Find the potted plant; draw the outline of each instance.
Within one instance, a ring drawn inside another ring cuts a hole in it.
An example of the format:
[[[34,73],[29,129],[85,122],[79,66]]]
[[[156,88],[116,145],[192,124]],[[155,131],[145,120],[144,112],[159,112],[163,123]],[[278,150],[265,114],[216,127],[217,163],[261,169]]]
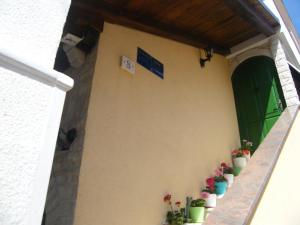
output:
[[[225,163],[223,163],[225,162],[221,163],[221,167],[225,178],[226,178],[228,185],[228,187],[231,187],[232,183],[233,185],[234,179],[234,173],[233,168],[229,166]]]
[[[233,150],[232,153],[233,162],[234,166],[241,169],[245,168],[247,164],[247,160],[243,152],[243,150],[239,149],[235,150]]]
[[[247,162],[251,156],[251,152],[253,155],[253,151],[252,149],[253,143],[249,141],[244,139],[242,142],[242,147],[236,150],[232,151],[232,155],[234,166],[240,168],[240,170],[247,166]]]
[[[202,223],[204,222],[205,214],[205,203],[206,203],[204,199],[197,199],[192,201],[189,210],[189,215],[192,223]]]
[[[253,144],[252,142],[245,139],[243,140],[242,141],[242,145],[240,149],[241,150],[242,150],[244,156],[247,160],[248,161],[253,153],[252,146],[253,148]]]
[[[208,188],[203,189],[200,195],[202,199],[204,199],[206,203],[205,202],[205,206],[206,208],[210,208],[212,209],[216,207],[217,201],[217,196],[214,192],[214,187],[213,189],[208,186],[206,187]]]
[[[222,168],[221,169],[217,169],[216,172],[216,176],[215,174],[214,180],[215,192],[218,198],[222,198],[224,195],[227,189],[227,182],[226,178],[225,178],[223,173]]]
[[[167,223],[171,225],[183,225],[183,224],[185,221],[185,210],[184,208],[180,208],[181,203],[178,201],[175,203],[176,207],[176,208],[174,211],[171,200],[171,196],[170,194],[166,194],[164,197],[164,202],[165,202],[169,205],[170,209],[167,213],[166,218]]]
[[[233,174],[234,176],[238,176],[240,173],[242,169],[242,168],[234,166],[233,167]]]

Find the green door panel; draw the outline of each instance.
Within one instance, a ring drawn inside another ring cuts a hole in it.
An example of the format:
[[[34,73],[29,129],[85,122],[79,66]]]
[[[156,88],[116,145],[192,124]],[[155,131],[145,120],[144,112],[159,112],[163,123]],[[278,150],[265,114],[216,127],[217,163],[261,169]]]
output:
[[[259,107],[264,108],[264,104],[266,106],[265,111],[266,112],[262,112],[264,117],[267,118],[275,116],[279,116],[281,113],[281,111],[279,111],[278,102],[279,98],[277,90],[272,86],[268,92],[268,94],[266,91],[262,92],[259,93],[261,93],[261,97],[260,95],[259,98],[267,100],[264,103],[262,99],[260,102],[261,106]]]
[[[256,149],[261,141],[263,140],[264,136],[264,125],[262,121],[258,121],[256,122],[247,124],[246,130],[248,130],[248,132],[246,136],[242,136],[245,137],[251,137],[251,141],[253,142],[253,148]],[[250,140],[250,138],[242,138],[245,139]]]
[[[282,112],[282,108],[278,105],[281,101],[285,107],[285,104],[278,76],[275,65],[272,59],[264,56],[257,56],[249,59],[240,64],[233,73],[232,81],[239,127],[241,140],[246,139],[252,141],[254,145],[254,149],[256,149],[268,133]]]
[[[278,115],[277,117],[273,117],[269,118],[266,119],[264,125],[267,131],[269,131],[273,126],[277,120],[278,119]],[[266,132],[265,137],[267,134]]]

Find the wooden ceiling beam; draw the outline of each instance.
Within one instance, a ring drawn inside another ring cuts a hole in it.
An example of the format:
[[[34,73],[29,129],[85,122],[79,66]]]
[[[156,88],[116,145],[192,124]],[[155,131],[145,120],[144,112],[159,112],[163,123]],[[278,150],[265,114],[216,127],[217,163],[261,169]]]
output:
[[[230,49],[226,47],[213,43],[198,36],[193,35],[189,34],[185,31],[175,28],[165,24],[160,23],[144,17],[138,17],[132,13],[126,12],[120,8],[116,9],[108,5],[103,3],[99,3],[95,5],[87,4],[77,0],[72,1],[72,7],[76,7],[90,15],[92,14],[98,17],[102,17],[105,21],[125,26],[139,30],[159,36],[181,42],[195,47],[200,48],[212,47],[214,50],[214,52],[224,55],[230,54]]]
[[[276,33],[276,28],[272,27],[261,15],[261,14],[254,9],[249,3],[247,0],[224,0],[224,3],[232,10],[238,15],[246,21],[249,22],[255,26],[259,31],[267,36],[270,36]]]

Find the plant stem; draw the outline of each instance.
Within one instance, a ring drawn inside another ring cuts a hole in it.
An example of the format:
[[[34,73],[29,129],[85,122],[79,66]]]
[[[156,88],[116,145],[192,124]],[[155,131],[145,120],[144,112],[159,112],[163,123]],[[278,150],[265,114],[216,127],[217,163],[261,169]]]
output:
[[[169,203],[172,213],[174,213],[174,212],[171,201]]]

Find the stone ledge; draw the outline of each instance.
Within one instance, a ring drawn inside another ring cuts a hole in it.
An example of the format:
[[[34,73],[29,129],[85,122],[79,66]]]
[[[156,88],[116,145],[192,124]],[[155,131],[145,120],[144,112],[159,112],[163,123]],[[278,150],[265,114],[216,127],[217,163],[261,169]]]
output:
[[[237,178],[233,186],[229,189],[224,198],[219,201],[216,208],[209,216],[204,224],[205,225],[244,225],[249,223],[254,213],[262,195],[267,185],[280,154],[291,127],[298,112],[299,108],[298,106],[293,106],[285,109],[285,110],[272,129],[251,159],[246,167]]]

